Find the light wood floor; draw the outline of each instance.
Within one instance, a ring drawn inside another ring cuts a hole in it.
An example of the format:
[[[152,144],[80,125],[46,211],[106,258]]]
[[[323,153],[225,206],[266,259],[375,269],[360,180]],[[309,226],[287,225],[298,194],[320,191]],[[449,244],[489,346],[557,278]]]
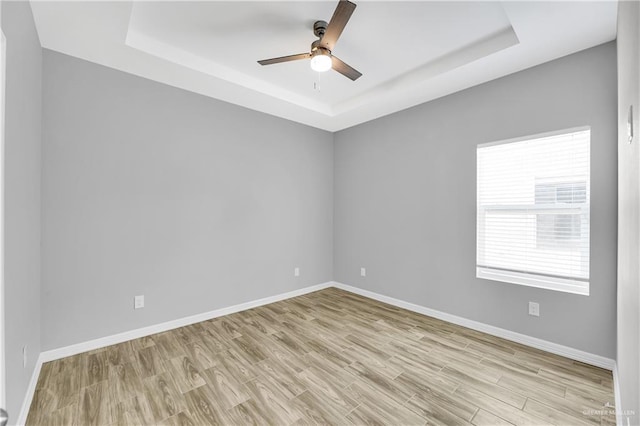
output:
[[[616,422],[607,403],[614,405],[610,372],[332,288],[288,300],[43,364],[27,425],[150,424],[228,425],[263,424],[445,424],[505,425],[509,424],[612,425]]]

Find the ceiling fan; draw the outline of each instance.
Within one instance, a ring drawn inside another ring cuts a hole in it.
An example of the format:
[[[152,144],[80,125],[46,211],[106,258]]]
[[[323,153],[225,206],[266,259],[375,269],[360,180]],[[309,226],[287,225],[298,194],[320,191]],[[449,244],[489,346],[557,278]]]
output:
[[[311,59],[311,68],[316,71],[323,72],[333,69],[341,74],[354,81],[358,79],[362,74],[332,54],[333,49],[357,5],[347,0],[340,0],[329,23],[322,21],[316,21],[313,26],[313,30],[318,39],[311,44],[311,51],[308,53],[303,53],[257,61],[261,65],[268,65],[305,59]]]

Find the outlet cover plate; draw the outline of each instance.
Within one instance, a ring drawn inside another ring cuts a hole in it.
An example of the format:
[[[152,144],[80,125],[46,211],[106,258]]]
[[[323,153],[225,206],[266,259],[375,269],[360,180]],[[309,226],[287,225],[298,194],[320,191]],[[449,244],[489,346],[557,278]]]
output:
[[[134,297],[134,309],[137,309],[144,308],[144,295],[139,295]]]

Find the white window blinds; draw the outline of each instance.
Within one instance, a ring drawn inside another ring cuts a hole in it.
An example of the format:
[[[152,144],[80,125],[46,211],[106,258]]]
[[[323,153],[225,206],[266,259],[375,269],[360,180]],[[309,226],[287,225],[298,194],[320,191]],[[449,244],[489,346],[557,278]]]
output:
[[[477,277],[586,295],[589,295],[590,165],[590,129],[580,129],[556,134],[505,142],[480,145],[477,150]]]

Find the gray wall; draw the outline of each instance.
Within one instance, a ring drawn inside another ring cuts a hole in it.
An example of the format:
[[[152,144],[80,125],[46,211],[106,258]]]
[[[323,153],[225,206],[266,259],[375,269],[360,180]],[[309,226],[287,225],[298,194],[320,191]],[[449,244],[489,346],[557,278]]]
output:
[[[6,56],[5,175],[5,315],[7,409],[12,420],[16,421],[40,348],[40,247],[41,155],[41,106],[42,52],[28,2],[2,2],[2,29],[7,39]],[[27,369],[23,368],[22,349],[26,345],[28,349]]]
[[[640,425],[640,238],[640,123],[638,119],[640,108],[640,2],[620,2],[618,12],[618,114],[619,118],[618,125],[619,140],[618,144],[619,184],[618,198],[619,208],[618,239],[618,285],[617,358],[622,409],[635,411],[631,424]],[[635,140],[629,145],[627,133],[628,110],[631,104],[634,109]]]
[[[616,324],[616,172],[616,48],[613,42],[560,59],[337,133],[335,137],[334,277],[337,281],[463,317],[611,358],[615,358]],[[475,279],[476,161],[476,144],[590,124],[592,130],[591,269],[590,297],[479,279]],[[527,301],[540,302],[541,316],[537,318],[527,315]],[[367,277],[360,277],[360,267],[367,267]]]
[[[225,103],[63,55],[45,50],[43,74],[43,350],[51,349],[326,282],[332,280],[333,178],[333,134]],[[133,297],[144,293],[147,307],[133,310]],[[295,279],[292,269],[301,267],[301,276]]]

